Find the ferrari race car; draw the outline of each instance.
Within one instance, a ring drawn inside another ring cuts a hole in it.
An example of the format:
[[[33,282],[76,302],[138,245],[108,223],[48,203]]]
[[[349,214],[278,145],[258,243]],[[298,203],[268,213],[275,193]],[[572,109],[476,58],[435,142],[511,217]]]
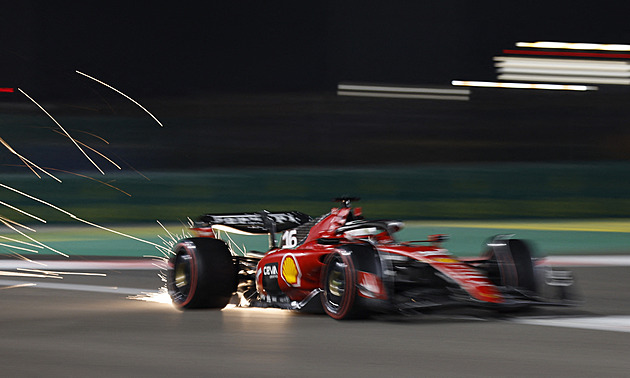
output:
[[[334,319],[365,317],[373,313],[401,312],[410,313],[457,305],[483,306],[498,309],[516,309],[534,305],[566,305],[574,303],[568,294],[573,282],[572,272],[553,270],[543,264],[543,259],[533,259],[529,247],[524,241],[503,235],[492,237],[480,258],[458,259],[441,246],[447,235],[431,235],[424,241],[396,241],[393,234],[404,227],[401,221],[364,219],[359,208],[352,208],[350,203],[358,199],[345,197],[337,199],[342,205],[315,219],[298,211],[203,215],[192,229],[199,236],[182,240],[174,246],[167,270],[167,288],[175,306],[182,309],[205,308],[223,308],[231,302],[244,307],[268,307],[317,312],[323,311]],[[269,250],[265,252],[236,250],[216,235],[222,231],[253,235],[268,234]]]

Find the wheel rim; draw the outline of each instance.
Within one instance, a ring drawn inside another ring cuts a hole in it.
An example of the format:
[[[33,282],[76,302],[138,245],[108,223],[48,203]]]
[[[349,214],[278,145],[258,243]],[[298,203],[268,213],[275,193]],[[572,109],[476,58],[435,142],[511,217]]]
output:
[[[191,286],[191,257],[185,254],[178,254],[175,261],[174,267],[172,288],[174,292],[177,302],[185,302],[189,294]]]
[[[328,276],[326,288],[327,292],[327,297],[328,303],[334,307],[334,308],[338,308],[343,301],[343,297],[345,293],[346,283],[346,273],[345,275],[346,264],[345,264],[337,259],[332,263]]]

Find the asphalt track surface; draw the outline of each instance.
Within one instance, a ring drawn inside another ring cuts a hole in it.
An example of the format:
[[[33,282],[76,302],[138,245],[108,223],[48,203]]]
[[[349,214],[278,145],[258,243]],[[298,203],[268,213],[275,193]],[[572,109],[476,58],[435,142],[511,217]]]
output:
[[[171,304],[130,299],[135,293],[146,299],[162,285],[156,269],[129,260],[117,263],[105,262],[111,269],[98,270],[96,265],[77,266],[80,272],[106,273],[106,277],[64,275],[64,279],[0,277],[0,369],[2,377],[81,376],[101,377],[216,376],[395,376],[401,377],[498,376],[627,376],[630,366],[628,351],[630,344],[630,266],[574,267],[574,273],[586,302],[577,308],[543,308],[515,315],[497,314],[483,310],[460,310],[447,313],[408,317],[390,316],[358,321],[335,321],[323,315],[301,314],[282,310],[229,308],[221,311],[178,311]],[[65,267],[50,265],[51,270]]]

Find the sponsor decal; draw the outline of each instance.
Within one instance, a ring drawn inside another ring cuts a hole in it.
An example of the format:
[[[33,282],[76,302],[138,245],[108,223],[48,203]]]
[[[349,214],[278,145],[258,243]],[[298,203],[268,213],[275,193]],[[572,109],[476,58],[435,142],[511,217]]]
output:
[[[261,214],[236,214],[234,215],[211,215],[212,223],[216,223],[226,225],[258,225],[264,222]],[[270,213],[266,215],[277,223],[293,223],[300,224],[300,218],[291,213]]]
[[[432,258],[432,261],[443,263],[457,263],[460,262],[452,258],[445,258],[441,257],[443,258]]]
[[[295,223],[299,224],[300,222],[299,218],[294,215],[295,214],[287,213],[271,213],[267,215],[277,223]]]
[[[270,264],[266,264],[263,268],[263,275],[266,277],[273,279],[277,279],[278,270],[277,268],[278,264],[276,263],[272,263]]]
[[[192,228],[193,231],[200,237],[206,237],[215,238],[215,235],[213,230],[212,227],[199,227],[197,228]]]
[[[295,258],[292,254],[288,254],[284,256],[281,265],[281,273],[282,277],[286,283],[290,286],[300,286],[301,276],[301,272],[299,266]]]
[[[278,263],[271,263],[263,266],[262,271],[263,276],[262,279],[263,288],[270,293],[276,293],[281,292],[278,283]]]
[[[259,215],[238,215],[220,216],[212,216],[212,222],[227,225],[236,225],[240,224],[244,225],[253,224],[260,224],[262,221],[262,217]]]

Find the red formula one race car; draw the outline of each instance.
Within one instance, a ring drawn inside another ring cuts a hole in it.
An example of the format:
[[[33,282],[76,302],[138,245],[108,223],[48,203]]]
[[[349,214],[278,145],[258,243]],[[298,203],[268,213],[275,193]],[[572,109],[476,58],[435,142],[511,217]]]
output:
[[[266,212],[202,216],[193,229],[199,237],[183,239],[175,245],[168,267],[167,286],[175,306],[183,309],[202,308],[223,308],[231,302],[244,307],[271,307],[307,311],[323,311],[334,319],[363,317],[373,313],[401,312],[409,313],[455,305],[483,306],[499,309],[512,309],[535,305],[560,305],[573,304],[568,295],[573,280],[570,272],[553,270],[533,258],[526,242],[506,236],[496,236],[487,243],[487,249],[480,258],[463,260],[452,255],[440,245],[446,239],[446,235],[432,235],[425,241],[398,242],[392,236],[404,226],[401,221],[364,219],[359,208],[350,208],[350,202],[358,199],[338,198],[342,205],[315,219],[300,212]],[[219,230],[247,234],[268,234],[270,247],[267,252],[236,252],[224,241],[215,237]],[[276,238],[278,233],[283,233],[279,247]]]

